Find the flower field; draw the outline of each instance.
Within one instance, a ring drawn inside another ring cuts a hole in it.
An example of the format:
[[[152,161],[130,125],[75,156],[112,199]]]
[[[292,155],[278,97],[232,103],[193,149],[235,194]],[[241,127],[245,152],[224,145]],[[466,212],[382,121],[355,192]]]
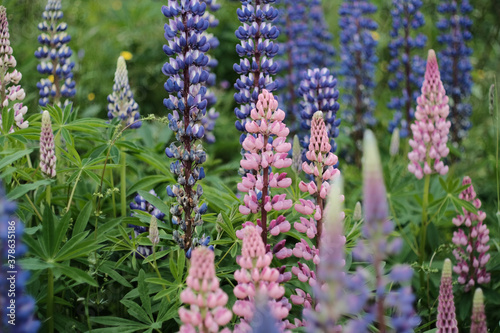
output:
[[[469,332],[473,333],[500,332],[500,108],[496,73],[500,73],[500,6],[493,0],[3,0],[0,6],[0,206],[0,332],[311,332]]]

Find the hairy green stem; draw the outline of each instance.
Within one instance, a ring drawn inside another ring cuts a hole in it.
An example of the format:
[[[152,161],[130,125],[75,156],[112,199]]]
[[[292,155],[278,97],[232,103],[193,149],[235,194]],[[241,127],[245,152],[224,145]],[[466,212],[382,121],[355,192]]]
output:
[[[79,172],[75,181],[75,183],[70,195],[66,209],[66,212],[69,211],[76,188],[81,176],[83,170],[82,168]]]
[[[420,233],[420,243],[419,254],[420,276],[420,287],[422,288],[424,284],[425,278],[424,279],[423,263],[425,259],[425,252],[426,234],[428,221],[427,216],[427,209],[429,197],[430,178],[430,174],[425,174],[425,180],[423,196],[422,207],[422,221]]]
[[[49,333],[53,333],[54,331],[54,279],[53,272],[51,268],[49,268],[48,271],[48,279],[47,284],[48,282],[47,297],[47,313],[46,320],[48,320],[48,331]]]
[[[120,153],[121,159],[121,180],[120,178],[121,186],[120,194],[121,196],[121,216],[124,217],[126,216],[127,207],[126,206],[126,154],[124,150],[122,149]]]

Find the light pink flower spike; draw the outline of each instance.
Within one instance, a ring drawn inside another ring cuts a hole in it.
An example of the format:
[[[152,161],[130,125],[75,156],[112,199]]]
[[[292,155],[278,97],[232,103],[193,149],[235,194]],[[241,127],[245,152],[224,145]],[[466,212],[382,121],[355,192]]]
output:
[[[410,161],[407,169],[419,179],[423,178],[424,174],[429,174],[435,172],[444,175],[448,172],[448,166],[445,166],[441,159],[446,157],[449,152],[447,145],[448,135],[451,124],[446,119],[449,113],[448,99],[441,80],[436,56],[434,50],[429,50],[425,78],[421,90],[422,95],[417,98],[417,108],[415,114],[415,123],[410,126],[413,134],[413,139],[409,140],[410,145],[414,150],[407,155]]]
[[[186,278],[187,288],[181,292],[180,298],[182,302],[189,305],[189,308],[180,308],[178,313],[183,324],[180,329],[180,332],[219,332],[220,326],[224,326],[231,320],[232,316],[231,311],[225,308],[228,298],[227,294],[222,291],[219,287],[219,281],[215,274],[214,257],[214,252],[205,247],[198,247],[192,251],[191,264],[188,277]]]
[[[50,115],[48,111],[44,111],[42,115],[42,123],[40,139],[40,169],[44,175],[50,178],[56,177],[56,160],[55,150],[54,137],[51,124],[51,120]]]

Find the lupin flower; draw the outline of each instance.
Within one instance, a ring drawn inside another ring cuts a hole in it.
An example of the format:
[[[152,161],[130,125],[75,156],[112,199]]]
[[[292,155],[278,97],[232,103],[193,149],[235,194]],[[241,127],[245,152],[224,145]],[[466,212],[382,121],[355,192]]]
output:
[[[453,102],[450,107],[451,133],[452,141],[459,143],[466,135],[472,125],[469,119],[472,113],[472,107],[468,100],[470,96],[472,88],[472,79],[471,74],[472,66],[470,60],[473,50],[467,45],[472,39],[472,35],[470,29],[472,25],[472,21],[469,16],[473,9],[469,0],[440,0],[437,10],[442,15],[442,19],[438,21],[437,26],[441,33],[438,37],[438,41],[445,46],[439,54],[441,62],[443,84],[449,96]]]
[[[438,313],[436,326],[438,330],[437,329],[437,333],[458,333],[457,323],[455,311],[455,308],[452,283],[453,285],[452,276],[451,262],[449,259],[445,259],[443,267],[440,287],[438,303]]]
[[[268,214],[271,210],[282,211],[291,208],[292,201],[286,199],[286,194],[271,194],[271,188],[288,188],[291,184],[291,179],[286,177],[286,173],[273,172],[272,167],[276,170],[291,166],[292,160],[287,156],[292,144],[285,142],[289,131],[287,127],[283,122],[285,116],[284,111],[278,108],[278,103],[274,98],[273,94],[264,89],[260,95],[255,107],[250,114],[252,120],[246,123],[246,130],[248,134],[241,145],[246,152],[240,163],[242,168],[249,171],[238,185],[238,190],[245,193],[243,200],[244,204],[239,206],[240,213],[247,215],[251,213],[260,213],[261,217],[257,222],[262,229],[262,241],[267,244],[268,231],[274,236],[289,231],[290,225],[283,216],[279,216],[275,221],[271,221],[268,229]],[[272,230],[276,227],[280,227],[274,232]]]
[[[471,326],[470,333],[487,333],[488,329],[487,330],[486,316],[484,306],[484,296],[481,288],[475,290],[473,301],[473,304],[471,322]]]
[[[226,325],[231,319],[232,315],[231,311],[225,308],[228,300],[228,296],[219,286],[219,281],[215,273],[214,256],[214,252],[204,247],[193,249],[189,274],[186,280],[187,288],[183,290],[180,296],[181,302],[189,305],[189,308],[181,307],[179,310],[180,319],[183,324],[180,328],[180,333],[209,332],[219,332],[219,328]],[[229,332],[229,330],[225,329],[220,332]]]
[[[153,205],[147,201],[142,196],[138,194],[130,204],[130,208],[134,210],[140,210],[145,212],[149,214],[156,219],[155,221],[159,220],[163,222],[166,215]],[[152,254],[152,246],[138,245],[136,256],[140,257],[141,256],[146,257]],[[150,228],[143,226],[131,225],[127,225],[133,228],[134,232],[134,237],[137,237],[144,233],[149,233],[151,236],[151,224]],[[153,189],[148,192],[156,197],[159,197]]]
[[[51,124],[51,120],[49,112],[45,110],[42,115],[42,124],[40,138],[40,169],[44,175],[50,178],[56,177],[56,163],[57,159],[55,154],[55,150],[54,137]]]
[[[135,102],[133,94],[130,88],[128,77],[128,73],[125,60],[121,55],[118,59],[116,69],[112,94],[108,95],[108,117],[110,120],[114,118],[119,118],[124,126],[135,129],[141,126],[142,122],[138,121],[140,117],[138,109],[138,104]]]
[[[280,331],[278,327],[278,323],[272,314],[266,302],[261,300],[257,300],[257,303],[252,324],[251,322],[252,333],[279,333]],[[262,299],[265,300],[265,295]]]
[[[329,144],[330,144],[331,152],[335,152],[337,147],[334,139],[339,135],[339,127],[341,120],[336,117],[339,106],[337,100],[339,96],[339,92],[335,89],[337,81],[327,68],[316,68],[312,70],[308,70],[300,85],[299,91],[303,98],[301,115],[302,119],[301,128],[309,133],[302,137],[301,144],[305,151],[309,149],[310,139],[309,131],[312,130],[311,124],[313,119],[313,116],[318,110],[323,112]]]
[[[448,166],[445,166],[442,160],[448,155],[449,151],[447,144],[450,122],[446,120],[449,113],[448,99],[441,80],[436,56],[434,50],[429,50],[425,78],[422,86],[421,93],[417,100],[417,109],[415,115],[415,123],[410,126],[414,137],[408,141],[413,150],[408,155],[410,163],[407,169],[419,179],[423,178],[424,174],[430,174],[434,171],[444,176],[448,171]]]
[[[28,121],[23,120],[28,108],[22,104],[26,94],[23,89],[18,84],[22,77],[22,74],[15,69],[17,62],[13,55],[13,50],[10,44],[10,37],[7,18],[6,10],[4,6],[0,6],[0,103],[0,109],[6,107],[8,108],[9,112],[14,112],[14,118],[15,124],[18,129],[24,129],[28,127]],[[3,132],[2,122],[2,118],[0,114],[0,132]],[[11,106],[8,104],[15,101],[20,101],[19,103],[15,103]],[[14,132],[14,126],[12,126],[8,132]],[[10,68],[14,68],[12,72],[10,72]]]
[[[64,98],[64,106],[69,104],[71,98],[76,94],[75,84],[72,71],[75,65],[70,59],[73,52],[67,44],[72,39],[66,32],[68,25],[63,22],[59,22],[63,16],[61,9],[61,0],[48,0],[47,4],[43,13],[42,18],[45,20],[38,25],[38,29],[42,32],[37,39],[41,45],[35,53],[35,57],[40,59],[40,63],[37,67],[38,72],[49,76],[49,78],[43,78],[37,85],[40,94],[39,105],[44,106],[51,104],[60,105]]]
[[[325,18],[321,0],[310,0],[309,22],[311,32],[310,33],[310,45],[312,49],[311,63],[308,67],[325,68],[331,69],[335,66],[334,58],[336,54],[333,44],[333,35],[329,32],[329,28]]]
[[[289,307],[285,298],[283,298],[285,291],[284,287],[280,285],[278,281],[280,274],[277,269],[269,267],[273,257],[272,253],[266,252],[266,248],[263,242],[258,229],[252,225],[248,225],[243,230],[244,235],[243,240],[242,255],[237,258],[237,263],[242,267],[234,273],[235,278],[238,283],[234,289],[234,293],[237,299],[233,307],[233,311],[237,316],[241,317],[241,321],[235,328],[235,332],[251,332],[250,323],[253,320],[255,312],[255,301],[256,295],[266,295],[269,299],[267,303],[273,316],[281,322],[281,329],[286,324],[282,321],[288,316],[289,311]]]
[[[170,59],[163,67],[162,71],[168,78],[164,86],[169,95],[164,101],[165,107],[173,112],[168,115],[170,129],[176,133],[177,143],[172,143],[165,151],[167,157],[177,160],[170,165],[171,172],[176,176],[178,184],[167,186],[167,194],[177,199],[177,204],[171,207],[172,223],[180,226],[179,230],[175,230],[176,239],[182,249],[188,251],[191,247],[194,228],[203,223],[201,216],[207,209],[207,203],[200,204],[200,199],[203,192],[201,185],[195,183],[206,176],[202,165],[206,160],[206,154],[198,140],[204,138],[205,130],[202,123],[208,103],[206,96],[207,89],[206,85],[210,76],[206,68],[210,59],[204,54],[210,49],[209,39],[204,33],[210,24],[205,15],[206,3],[199,0],[187,1],[169,0],[168,6],[162,6],[162,13],[169,19],[169,23],[164,25],[165,35],[169,45],[164,45],[163,50]]]
[[[452,220],[453,224],[461,228],[453,233],[452,241],[457,247],[453,252],[457,262],[453,269],[459,275],[458,280],[460,284],[465,285],[465,290],[468,291],[477,284],[486,284],[490,282],[491,274],[486,272],[486,265],[490,258],[488,240],[489,242],[489,230],[484,221],[486,218],[486,213],[478,210],[477,214],[471,213],[462,207],[462,213]],[[459,194],[460,199],[465,200],[473,204],[476,209],[481,208],[481,201],[477,198],[470,179],[467,175],[463,180],[462,185],[471,185]]]
[[[395,128],[392,133],[391,137],[390,150],[389,149],[390,156],[397,156],[399,152],[400,144],[400,135],[399,128]]]
[[[246,123],[252,121],[248,119],[252,110],[255,106],[261,93],[265,90],[272,92],[277,88],[271,77],[278,71],[278,64],[273,62],[273,57],[277,54],[279,47],[272,41],[277,39],[279,35],[279,30],[271,24],[278,17],[278,10],[271,5],[277,0],[240,0],[243,7],[237,10],[238,18],[242,24],[235,32],[237,38],[241,40],[241,44],[236,46],[236,50],[241,59],[239,64],[234,64],[233,68],[237,74],[241,75],[234,85],[237,90],[235,96],[235,100],[240,106],[234,109],[236,116],[239,120],[235,124],[237,129],[242,132],[240,139],[241,144],[246,137]]]
[[[342,83],[346,93],[342,96],[344,104],[352,107],[346,110],[343,117],[352,125],[351,129],[356,148],[356,156],[359,161],[361,143],[364,129],[374,124],[373,111],[376,103],[373,99],[374,79],[375,66],[378,60],[376,53],[377,42],[373,36],[378,25],[368,16],[376,12],[377,7],[368,0],[344,0],[339,11],[341,17],[339,23],[341,30],[340,36],[341,52],[341,64],[339,75],[343,78]]]
[[[36,320],[35,315],[35,300],[26,293],[26,284],[30,274],[19,266],[19,260],[26,252],[27,248],[21,241],[23,234],[23,224],[12,217],[17,209],[16,203],[6,200],[5,191],[0,181],[0,240],[1,258],[0,281],[0,330],[3,332],[37,332],[41,325],[40,321]],[[9,250],[15,245],[15,255],[17,260],[17,264],[11,264],[12,261]],[[15,296],[12,296],[12,291],[11,284],[15,284]],[[11,300],[15,300],[15,304],[10,303]],[[0,8],[0,16],[2,9]]]
[[[388,108],[395,111],[393,120],[389,124],[389,131],[392,132],[397,128],[401,129],[400,133],[402,138],[406,138],[409,134],[409,125],[414,117],[415,109],[415,102],[419,94],[419,90],[422,84],[425,70],[425,61],[417,55],[415,53],[424,48],[427,40],[426,36],[415,31],[425,24],[424,16],[420,11],[422,4],[422,0],[393,0],[391,13],[392,19],[391,41],[389,45],[391,60],[387,70],[393,74],[389,82],[389,88],[395,92],[395,96],[393,96],[388,104]]]

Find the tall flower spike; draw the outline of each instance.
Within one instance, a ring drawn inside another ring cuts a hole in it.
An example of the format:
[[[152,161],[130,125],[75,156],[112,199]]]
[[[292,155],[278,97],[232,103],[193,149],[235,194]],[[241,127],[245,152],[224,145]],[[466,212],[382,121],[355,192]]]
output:
[[[438,303],[438,313],[436,326],[438,330],[437,329],[437,333],[458,333],[457,322],[456,318],[452,282],[452,275],[451,262],[449,259],[445,259],[443,267]]]
[[[413,134],[413,139],[408,140],[410,145],[414,150],[407,155],[410,161],[407,169],[419,179],[423,178],[424,174],[430,174],[434,171],[444,176],[448,171],[448,167],[440,160],[445,158],[449,152],[447,144],[450,122],[446,120],[449,113],[448,99],[440,78],[440,74],[436,57],[434,50],[429,50],[425,77],[421,91],[421,95],[417,100],[417,109],[415,115],[415,123],[410,126]]]
[[[121,55],[117,62],[117,67],[114,80],[113,91],[108,97],[108,117],[110,120],[114,118],[119,118],[124,126],[129,126],[135,129],[141,126],[142,122],[138,121],[140,117],[138,109],[138,104],[135,102],[133,94],[130,88],[128,77],[128,73],[125,60]]]
[[[266,248],[256,227],[249,225],[242,230],[244,234],[243,238],[242,255],[237,258],[237,263],[242,267],[234,273],[235,278],[238,283],[234,289],[234,293],[237,299],[233,307],[233,311],[237,316],[241,317],[241,322],[235,328],[235,332],[251,332],[250,323],[254,317],[255,311],[255,301],[256,295],[265,295],[269,298],[268,305],[273,316],[281,322],[281,329],[285,323],[281,321],[288,316],[289,310],[283,297],[285,292],[284,287],[279,284],[278,280],[280,275],[277,269],[269,267],[273,257],[272,253],[266,252]]]
[[[377,42],[373,36],[378,25],[368,16],[376,12],[377,7],[368,0],[344,0],[339,11],[341,17],[339,23],[341,30],[340,38],[341,50],[341,64],[339,75],[343,78],[342,81],[345,92],[343,99],[344,104],[352,107],[346,110],[343,117],[352,126],[351,130],[356,149],[356,160],[360,161],[361,148],[364,129],[374,124],[373,111],[375,107],[373,96],[375,67],[378,60],[376,53]]]
[[[21,242],[23,234],[23,224],[15,219],[13,216],[17,208],[16,204],[7,200],[4,191],[3,185],[0,181],[0,247],[1,251],[0,288],[0,331],[5,332],[37,332],[42,324],[35,317],[35,300],[26,293],[26,286],[29,276],[28,271],[23,271],[19,265],[19,260],[25,254],[27,249],[25,245]],[[15,245],[15,255],[18,260],[16,265],[11,265],[11,253],[12,245]],[[11,284],[15,284],[15,296],[12,296]],[[15,304],[11,303],[15,299]]]
[[[14,118],[15,124],[18,129],[24,129],[28,127],[28,121],[24,121],[24,116],[28,110],[26,106],[23,106],[22,102],[10,104],[11,102],[24,100],[25,96],[25,92],[18,84],[22,77],[22,74],[15,69],[17,62],[13,55],[13,50],[10,44],[10,37],[7,18],[6,10],[4,6],[0,6],[0,104],[0,109],[6,107],[8,108],[9,112],[14,112]],[[2,122],[2,118],[0,114],[0,133],[3,132]],[[14,132],[14,127],[13,125],[9,130],[9,132]],[[10,68],[14,68],[12,72],[10,72]]]
[[[392,19],[391,41],[389,45],[391,60],[388,67],[388,71],[392,73],[391,79],[389,81],[389,88],[394,91],[394,95],[388,104],[388,108],[395,111],[393,120],[389,123],[389,131],[392,132],[397,128],[401,129],[400,133],[402,138],[406,138],[409,134],[409,125],[414,117],[416,100],[419,94],[419,88],[421,87],[425,70],[425,61],[415,54],[425,47],[427,38],[424,34],[415,32],[425,24],[424,16],[420,11],[422,4],[422,0],[393,0],[391,13]]]
[[[475,290],[473,301],[473,304],[471,322],[471,328],[470,333],[487,333],[488,329],[487,330],[486,316],[484,306],[484,298],[483,294],[482,289],[479,288]]]
[[[228,300],[228,296],[219,286],[219,281],[215,273],[214,256],[214,252],[204,247],[199,247],[192,251],[191,265],[189,270],[189,274],[186,280],[187,288],[183,290],[180,296],[181,302],[189,305],[189,308],[181,307],[179,310],[179,315],[183,324],[180,329],[180,333],[205,332],[219,332],[219,328],[226,325],[231,319],[232,315],[231,311],[225,308]],[[229,330],[225,329],[220,332],[229,332]]]
[[[457,262],[453,269],[459,275],[458,280],[460,284],[465,285],[465,290],[469,291],[477,284],[486,284],[490,282],[491,274],[486,272],[486,265],[490,258],[488,240],[489,242],[489,230],[484,221],[486,218],[486,213],[482,211],[478,210],[477,214],[471,213],[462,207],[462,213],[452,220],[455,225],[461,228],[453,233],[452,241],[457,247],[453,252]],[[465,200],[473,204],[476,209],[481,208],[481,201],[477,198],[470,179],[467,175],[463,180],[462,185],[471,185],[459,194],[460,199]]]
[[[169,23],[164,25],[165,37],[169,43],[162,48],[164,52],[171,59],[163,65],[162,71],[168,78],[164,86],[169,95],[164,101],[165,107],[173,112],[168,115],[170,129],[176,133],[176,142],[172,143],[165,151],[167,157],[177,160],[170,165],[171,172],[176,176],[178,184],[167,186],[167,194],[177,199],[177,203],[171,207],[172,223],[179,226],[179,230],[175,230],[176,239],[181,247],[187,252],[191,248],[193,235],[195,227],[204,223],[201,217],[207,210],[207,203],[199,204],[203,191],[201,185],[195,183],[206,176],[202,165],[206,160],[206,154],[199,140],[204,137],[205,129],[202,122],[208,103],[206,96],[209,74],[206,68],[210,59],[204,54],[210,49],[210,44],[205,32],[210,24],[205,15],[206,3],[199,0],[185,1],[169,0],[168,6],[162,6],[162,13],[169,19]]]
[[[43,174],[50,178],[56,177],[56,163],[57,159],[55,153],[54,137],[51,124],[51,120],[49,112],[45,110],[42,115],[42,123],[40,139],[40,168]]]
[[[71,99],[76,93],[75,84],[72,71],[75,65],[70,59],[73,52],[67,44],[72,39],[66,32],[68,25],[63,22],[59,22],[63,16],[61,9],[61,0],[48,0],[44,11],[42,17],[45,20],[39,24],[38,29],[42,32],[37,39],[41,45],[35,52],[35,57],[40,59],[40,63],[37,67],[38,73],[48,75],[48,78],[44,78],[36,84],[40,95],[39,103],[42,107],[48,104],[60,105],[64,98],[64,106],[68,105]]]
[[[271,76],[277,73],[278,67],[277,63],[273,63],[273,57],[277,54],[279,47],[272,41],[277,39],[279,35],[279,30],[271,24],[278,17],[278,10],[271,5],[277,0],[240,0],[243,7],[237,10],[238,18],[242,24],[235,32],[237,38],[241,40],[241,44],[236,45],[236,50],[241,59],[239,64],[234,64],[233,68],[237,74],[241,75],[234,85],[237,91],[234,96],[235,100],[240,106],[235,109],[235,114],[238,119],[235,124],[237,129],[242,132],[240,139],[241,144],[247,135],[246,123],[250,121],[249,119],[251,111],[256,105],[260,94],[264,89],[271,92],[275,90],[276,86]]]
[[[470,117],[472,113],[472,107],[468,100],[471,94],[473,84],[471,75],[472,67],[470,60],[472,53],[472,48],[468,46],[473,37],[470,31],[472,25],[472,21],[469,16],[473,9],[469,0],[440,0],[437,10],[442,16],[441,20],[436,24],[441,33],[438,37],[438,41],[444,46],[439,54],[442,67],[442,78],[444,86],[452,101],[450,109],[451,131],[451,135],[453,143],[460,143],[465,136],[472,125],[470,121]]]
[[[312,63],[309,67],[326,68],[331,69],[335,66],[334,58],[336,54],[333,44],[333,35],[329,32],[329,28],[324,15],[325,12],[322,6],[322,0],[310,0],[309,25],[309,29],[311,30],[310,43],[312,50]]]

